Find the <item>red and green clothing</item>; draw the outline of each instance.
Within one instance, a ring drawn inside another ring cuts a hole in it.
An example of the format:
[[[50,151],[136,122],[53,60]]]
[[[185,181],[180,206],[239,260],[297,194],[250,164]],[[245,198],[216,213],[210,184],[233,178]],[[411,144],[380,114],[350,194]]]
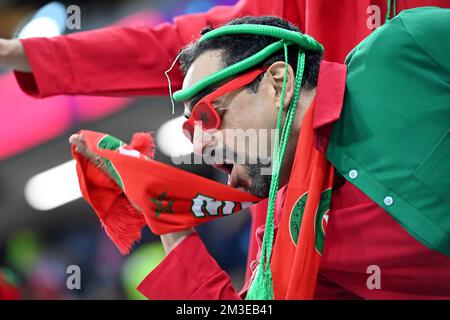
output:
[[[425,245],[450,257],[450,34],[450,10],[433,7],[405,10],[388,23],[378,29],[355,48],[346,59],[348,72],[342,119],[336,123],[326,156],[342,175],[393,216],[408,232]]]
[[[448,201],[448,179],[439,179],[439,170],[433,170],[436,166],[444,171],[448,137],[444,125],[448,113],[442,113],[442,105],[432,102],[430,114],[441,115],[439,126],[428,128],[433,135],[429,143],[414,145],[414,158],[403,157],[407,169],[423,163],[414,173],[419,182],[405,183],[407,172],[399,166],[394,167],[393,156],[405,154],[408,146],[396,140],[405,135],[403,128],[388,128],[392,141],[383,140],[388,152],[375,154],[371,144],[374,140],[382,141],[383,133],[375,131],[394,116],[412,126],[422,122],[408,122],[410,113],[403,110],[397,115],[395,109],[401,96],[394,93],[410,92],[412,105],[422,89],[441,92],[448,80],[448,67],[443,60],[436,65],[439,52],[431,50],[434,44],[443,45],[441,41],[422,47],[420,42],[426,40],[427,34],[420,33],[420,27],[409,24],[402,19],[394,19],[390,25],[407,30],[403,39],[412,37],[411,41],[399,44],[404,49],[425,50],[425,55],[407,57],[404,64],[391,65],[403,71],[413,65],[431,66],[440,72],[437,80],[426,76],[427,68],[416,68],[414,73],[394,74],[391,82],[364,82],[365,67],[357,62],[368,58],[363,49],[372,45],[366,41],[359,52],[355,50],[349,58],[349,74],[344,107],[340,116],[343,100],[335,84],[343,91],[342,72],[324,62],[321,67],[316,106],[315,121],[322,121],[324,130],[331,130],[329,124],[336,122],[327,156],[344,178],[342,185],[335,181],[316,294],[316,298],[446,298],[450,291],[449,279],[450,267],[448,257],[436,251],[446,252],[446,233],[449,217],[442,214],[442,199]],[[28,39],[23,41],[34,74],[15,73],[24,92],[41,97],[55,94],[142,95],[168,94],[164,73],[179,50],[193,39],[206,24],[217,26],[233,18],[246,15],[276,14],[292,22],[325,45],[325,60],[340,62],[355,45],[371,32],[367,27],[367,7],[378,4],[384,17],[386,1],[350,0],[335,2],[326,0],[258,1],[246,0],[232,7],[217,7],[207,13],[188,15],[176,19],[173,24],[166,23],[154,28],[110,28],[49,39]],[[183,241],[140,286],[140,291],[150,298],[240,298],[231,286],[227,276],[207,252],[197,235],[192,235]],[[253,212],[252,233],[249,250],[249,268],[256,256],[261,238],[266,210],[262,204]],[[382,290],[369,290],[366,285],[367,269],[371,265],[378,265],[383,273]],[[444,0],[397,0],[397,11],[417,6],[432,5],[448,7],[450,3]],[[371,57],[381,72],[383,66],[379,61],[389,60],[392,46],[399,43],[392,41],[389,46],[379,42],[377,49],[388,55]],[[423,87],[394,86],[416,75],[424,75]],[[418,213],[396,209],[398,204],[405,208],[401,195],[409,196],[408,201]],[[172,80],[174,89],[181,88],[182,74],[175,70]],[[390,95],[383,97],[384,93],[370,96],[370,90],[378,89],[385,84]],[[359,100],[372,104],[373,114],[364,114]],[[323,152],[327,141],[317,138],[317,148]],[[377,119],[379,126],[371,126],[365,123]],[[376,110],[390,103],[383,114]],[[363,167],[357,167],[360,160],[367,160]],[[392,192],[397,186],[401,189],[393,195],[385,190]],[[424,212],[431,212],[429,219],[422,216]],[[412,188],[419,193],[408,193],[408,187]],[[376,48],[377,35],[371,38]],[[54,61],[52,68],[48,67],[47,61]],[[278,203],[282,204],[282,189]],[[358,94],[357,84],[363,86]],[[380,183],[377,188],[371,179]],[[414,136],[414,129],[406,133]],[[383,167],[370,166],[377,163]],[[383,28],[374,33],[383,33]],[[399,121],[390,121],[398,126]],[[352,126],[341,125],[347,122]]]
[[[415,239],[385,210],[347,180],[337,175],[334,182],[325,241],[321,258],[318,278],[314,299],[450,299],[450,258],[436,251],[431,250]],[[252,271],[259,258],[264,229],[265,217],[266,202],[262,202],[253,214],[247,275],[243,289],[238,293],[232,286],[229,278],[211,256],[197,234],[191,235],[180,243],[164,260],[159,266],[146,277],[139,287],[140,292],[151,299],[240,299],[245,297]],[[321,65],[315,103],[314,125],[317,139],[316,147],[324,152],[327,145],[327,136],[322,134],[331,128],[340,119],[343,103],[346,70],[344,65],[324,61]],[[371,289],[367,286],[367,280],[371,274],[366,270],[374,265],[381,269],[381,290]],[[277,232],[287,189],[285,185],[278,193],[275,222]]]

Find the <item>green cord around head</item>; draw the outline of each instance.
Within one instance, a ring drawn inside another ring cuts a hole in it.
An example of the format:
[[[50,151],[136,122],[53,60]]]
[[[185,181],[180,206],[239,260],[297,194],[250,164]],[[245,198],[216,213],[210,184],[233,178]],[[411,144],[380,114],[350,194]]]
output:
[[[234,34],[250,34],[267,36],[282,39],[271,44],[255,54],[243,60],[225,68],[199,81],[190,87],[174,93],[173,98],[176,101],[185,101],[190,99],[200,92],[212,85],[253,67],[266,59],[276,52],[282,49],[285,43],[289,45],[296,44],[304,50],[308,50],[322,53],[324,50],[323,46],[311,37],[298,32],[272,26],[251,24],[243,24],[239,25],[231,25],[222,27],[211,31],[202,36],[199,40],[200,42],[225,35]]]
[[[250,24],[241,24],[237,25],[228,25],[211,31],[205,34],[200,38],[199,42],[226,35],[243,34],[248,34],[268,36],[285,40],[296,44],[306,51],[313,51],[322,53],[324,49],[322,45],[314,39],[308,35],[278,27],[266,25]]]
[[[225,68],[197,82],[190,87],[176,92],[174,93],[173,97],[175,101],[182,101],[189,100],[200,92],[208,87],[239,73],[251,68],[252,67],[265,60],[270,56],[284,47],[285,42],[284,40],[280,40],[266,47],[257,53],[243,60]]]

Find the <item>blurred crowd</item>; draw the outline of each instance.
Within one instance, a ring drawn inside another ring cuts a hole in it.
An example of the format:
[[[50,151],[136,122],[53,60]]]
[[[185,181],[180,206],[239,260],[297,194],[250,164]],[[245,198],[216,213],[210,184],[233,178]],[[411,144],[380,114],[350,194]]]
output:
[[[165,256],[160,240],[147,229],[144,229],[142,241],[126,256],[121,255],[99,224],[80,223],[75,226],[56,226],[51,230],[34,230],[30,229],[14,230],[0,248],[0,299],[141,299],[145,298],[135,289],[141,280],[160,263]],[[239,216],[199,226],[198,230],[208,249],[222,267],[229,273],[236,288],[240,289],[243,281],[250,227],[248,214],[244,213]],[[71,266],[77,266],[80,271],[80,288],[70,288]]]

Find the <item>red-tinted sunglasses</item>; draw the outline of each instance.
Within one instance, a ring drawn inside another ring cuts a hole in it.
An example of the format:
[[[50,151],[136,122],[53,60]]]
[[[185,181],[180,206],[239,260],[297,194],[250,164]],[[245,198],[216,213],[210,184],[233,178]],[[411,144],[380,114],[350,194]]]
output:
[[[260,69],[255,69],[236,78],[227,83],[201,99],[201,100],[197,102],[192,111],[189,119],[184,122],[182,127],[185,135],[191,142],[193,141],[195,124],[197,122],[201,122],[202,130],[218,129],[221,123],[221,119],[217,111],[212,104],[214,100],[220,97],[244,86],[252,82],[263,72],[267,70],[267,68]]]

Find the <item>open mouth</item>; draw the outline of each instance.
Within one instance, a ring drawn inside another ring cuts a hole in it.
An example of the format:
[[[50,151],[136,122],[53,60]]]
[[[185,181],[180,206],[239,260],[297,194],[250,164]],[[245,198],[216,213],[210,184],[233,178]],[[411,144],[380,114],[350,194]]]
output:
[[[213,167],[229,175],[230,175],[233,169],[234,165],[233,164],[229,164],[225,163],[223,164],[214,164]]]
[[[228,186],[244,191],[247,191],[249,186],[250,186],[250,180],[243,176],[243,175],[242,171],[243,167],[238,165],[235,165],[231,163],[226,163],[222,164],[214,164],[213,167],[227,174],[228,176]]]
[[[232,172],[233,172],[234,164],[229,163],[226,163],[222,164],[214,164],[213,167],[227,174],[228,176],[228,186],[235,187],[234,185],[235,179],[233,179]]]

